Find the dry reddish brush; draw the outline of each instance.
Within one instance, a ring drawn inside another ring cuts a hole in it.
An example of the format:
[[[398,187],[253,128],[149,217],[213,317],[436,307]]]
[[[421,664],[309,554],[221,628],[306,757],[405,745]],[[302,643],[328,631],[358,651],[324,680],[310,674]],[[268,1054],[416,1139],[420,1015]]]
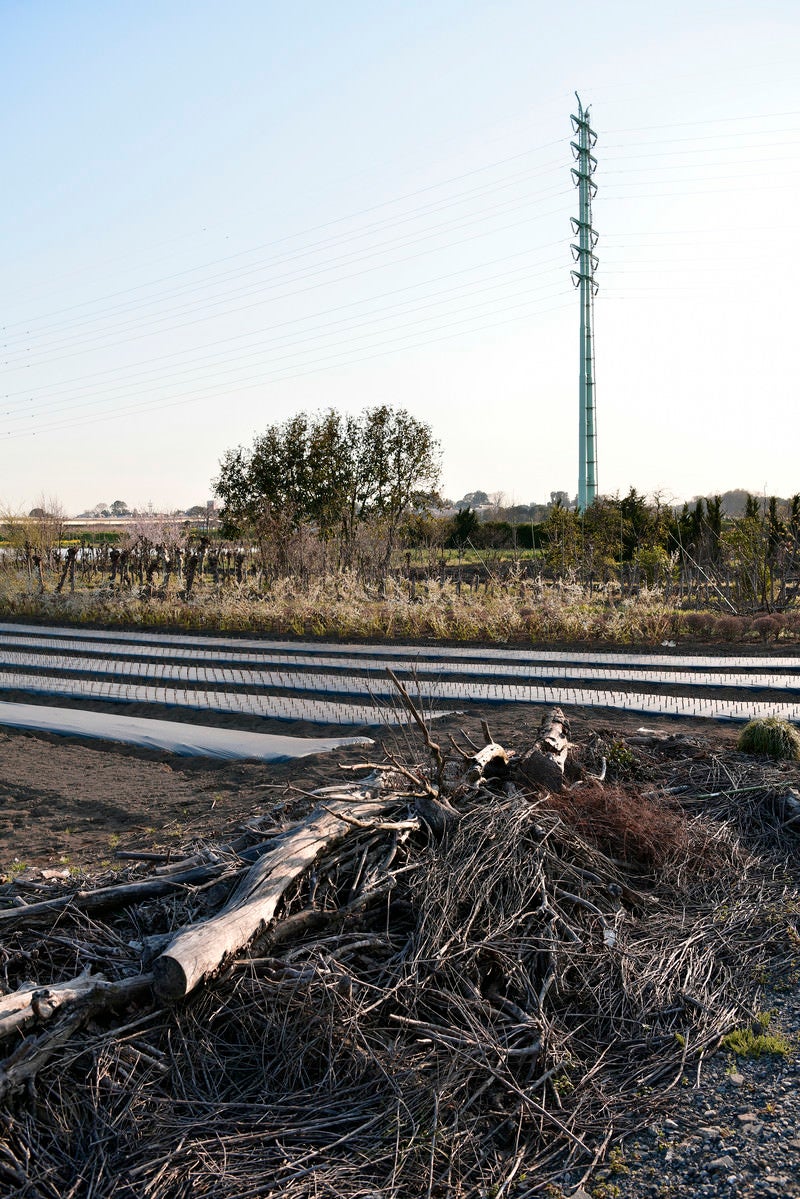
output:
[[[743,635],[746,628],[746,622],[740,617],[733,615],[724,615],[716,618],[714,625],[714,635],[716,639],[728,642],[736,642],[740,640]]]
[[[698,845],[692,838],[690,824],[683,810],[675,800],[652,791],[643,793],[641,786],[616,784],[606,785],[591,781],[574,784],[571,788],[549,795],[546,801],[548,808],[559,813],[569,825],[607,854],[624,861],[637,870],[649,874],[658,872],[669,862],[684,861],[691,849],[696,858]]]
[[[754,618],[751,623],[751,630],[756,633],[763,642],[770,640],[777,640],[785,624],[780,617],[773,615],[766,615]]]

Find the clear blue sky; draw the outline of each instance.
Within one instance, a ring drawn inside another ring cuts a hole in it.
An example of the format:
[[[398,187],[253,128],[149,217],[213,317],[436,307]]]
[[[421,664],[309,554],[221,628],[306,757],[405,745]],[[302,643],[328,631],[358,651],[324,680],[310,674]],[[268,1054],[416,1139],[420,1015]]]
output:
[[[26,509],[53,495],[71,512],[115,499],[167,508],[205,501],[222,452],[298,410],[394,403],[429,421],[444,448],[443,491],[455,498],[476,487],[525,503],[577,485],[578,307],[570,286],[570,114],[578,88],[599,133],[597,356],[600,488],[662,490],[676,497],[737,486],[784,495],[800,490],[794,221],[800,162],[800,6],[795,3],[550,4],[528,1],[388,3],[12,3],[5,0],[0,45],[3,95],[0,311],[3,375],[0,391],[0,508]]]

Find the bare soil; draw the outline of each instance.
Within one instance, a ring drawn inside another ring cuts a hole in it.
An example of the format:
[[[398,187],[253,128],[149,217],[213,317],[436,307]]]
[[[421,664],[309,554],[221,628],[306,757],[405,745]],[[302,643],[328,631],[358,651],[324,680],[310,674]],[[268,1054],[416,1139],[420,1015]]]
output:
[[[377,740],[373,749],[348,748],[275,766],[256,762],[227,762],[139,750],[114,744],[0,728],[0,874],[19,871],[21,863],[81,873],[112,864],[119,850],[163,851],[185,845],[196,837],[207,842],[226,835],[241,821],[282,805],[287,818],[307,807],[306,792],[342,778],[341,766],[366,760],[383,761],[382,738],[396,745],[406,761],[405,732],[369,729],[346,730],[348,735],[368,734]],[[612,710],[568,708],[574,737],[584,739],[590,730],[610,730],[622,735],[644,725],[703,738],[711,748],[732,747],[739,727],[709,720],[654,718]],[[509,748],[523,748],[532,742],[531,729],[539,724],[541,709],[531,704],[476,708],[434,724],[434,734],[444,742],[462,727],[480,743],[480,717],[488,718],[493,736]],[[254,721],[249,727],[299,736],[341,735],[343,729],[282,722],[270,726]],[[155,714],[132,704],[135,713]],[[193,719],[182,710],[180,720]]]

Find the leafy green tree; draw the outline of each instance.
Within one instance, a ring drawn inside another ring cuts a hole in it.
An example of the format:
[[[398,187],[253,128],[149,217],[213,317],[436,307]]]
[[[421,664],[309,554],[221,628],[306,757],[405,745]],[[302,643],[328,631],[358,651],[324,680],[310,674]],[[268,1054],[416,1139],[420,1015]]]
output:
[[[769,564],[770,554],[769,532],[756,499],[754,507],[749,504],[747,514],[734,522],[723,532],[722,540],[734,576],[738,582],[740,593],[747,602],[767,604],[770,588]]]
[[[648,586],[652,586],[656,583],[665,579],[672,574],[673,563],[664,546],[657,545],[648,547],[644,546],[637,549],[633,556],[633,562],[643,574]]]
[[[759,519],[761,514],[761,506],[759,503],[758,498],[749,493],[746,493],[744,519]]]
[[[670,538],[673,547],[678,549],[683,558],[696,559],[701,552],[704,525],[706,518],[705,504],[703,498],[698,498],[692,508],[685,502],[680,513],[672,526]]]
[[[476,508],[480,506],[486,506],[489,502],[489,496],[485,491],[477,490],[465,494],[463,498],[456,503],[457,508],[468,507]]]
[[[554,503],[541,527],[546,540],[546,561],[549,569],[559,575],[565,575],[577,569],[581,559],[582,540],[581,517],[577,511],[563,507],[560,503]]]
[[[622,556],[625,561],[632,560],[637,549],[651,547],[656,540],[657,530],[653,511],[644,496],[639,494],[632,486],[627,495],[619,501],[619,508],[621,523]]]
[[[249,450],[240,446],[225,453],[213,488],[223,503],[221,514],[223,534],[232,536],[269,528],[271,535],[289,536],[303,524],[312,523],[324,539],[338,534],[346,547],[353,544],[358,527],[367,521],[380,521],[390,554],[405,514],[429,498],[439,479],[441,450],[429,426],[406,411],[383,405],[352,416],[332,409],[316,415],[300,413],[286,421],[268,426]]]
[[[723,519],[722,498],[719,494],[706,499],[706,514],[705,531],[706,551],[709,561],[715,565],[719,564],[721,551],[721,539]]]
[[[452,529],[448,543],[455,548],[464,548],[469,540],[474,540],[479,524],[477,513],[469,506],[458,511],[452,519],[451,524]]]
[[[787,527],[779,515],[777,498],[773,496],[768,500],[767,517],[767,524],[770,553],[773,558],[777,557],[787,536]]]
[[[619,564],[622,551],[622,518],[619,499],[600,497],[582,515],[582,563],[584,571],[589,575],[602,578],[614,573]]]

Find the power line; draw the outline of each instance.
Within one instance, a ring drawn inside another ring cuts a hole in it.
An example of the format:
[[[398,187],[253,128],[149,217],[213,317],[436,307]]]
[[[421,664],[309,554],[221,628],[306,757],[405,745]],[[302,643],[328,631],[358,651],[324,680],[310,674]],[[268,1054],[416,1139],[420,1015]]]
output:
[[[800,116],[800,110],[792,110],[783,112],[775,112],[764,114],[756,114],[732,116],[717,118],[706,118],[683,122],[674,122],[623,128],[613,128],[606,131],[610,134],[689,127],[701,125],[729,123]]]
[[[234,389],[226,389],[226,397],[263,386],[270,382],[284,382],[329,370],[331,366],[348,367],[385,357],[396,352],[405,352],[476,332],[483,332],[507,325],[516,321],[529,319],[529,315],[544,315],[571,306],[567,303],[540,310],[534,309],[529,313],[488,323],[482,322],[473,329],[465,329],[458,333],[423,340],[395,349],[382,349],[378,352],[342,362],[330,360],[315,364],[308,369],[287,375],[261,376]],[[6,435],[8,440],[19,437],[36,436],[39,432],[52,431],[74,427],[83,427],[158,408],[160,410],[198,401],[205,397],[193,392],[183,397],[170,400],[157,400],[145,405],[133,406],[124,410],[117,410],[105,416],[56,425],[44,426],[38,430],[25,433],[11,433]]]
[[[721,194],[730,195],[730,187],[722,188],[709,188],[675,191],[668,191],[664,190],[658,193],[625,193],[603,192],[606,199],[617,199],[621,200],[640,199],[652,200],[657,197],[679,197],[703,195],[716,195]],[[760,194],[769,193],[774,196],[775,190],[774,184],[761,187],[750,186],[746,187],[737,186],[736,194]],[[783,172],[784,175],[789,174],[793,175],[800,172]],[[653,186],[661,186],[654,181]],[[739,179],[738,175],[729,178]],[[641,181],[641,185],[645,185],[646,181]],[[616,183],[610,186],[620,186]],[[629,186],[638,186],[635,183]],[[691,180],[681,182],[692,182]]]
[[[54,310],[37,319],[44,319],[50,315],[57,315],[88,304],[104,302],[109,299],[203,270],[210,266],[215,266],[280,245],[391,206],[474,176],[529,156],[542,150],[566,142],[567,138],[561,138],[501,159],[495,160],[470,170],[382,202],[377,203],[355,211],[234,253],[131,287],[102,295],[82,304]],[[16,327],[27,322],[23,318],[3,327]]]
[[[491,206],[466,219],[460,218],[441,222],[413,236],[390,239],[359,252],[341,255],[308,269],[288,272],[274,277],[268,283],[247,291],[222,293],[222,298],[209,300],[206,305],[218,306],[233,298],[245,298],[271,291],[282,284],[316,277],[337,270],[342,266],[360,263],[397,249],[401,249],[435,239],[441,233],[456,232],[495,218],[528,208],[531,200],[537,198],[554,199],[567,194],[566,190],[555,192],[551,190],[535,193],[523,201]],[[133,325],[139,328],[158,323],[166,318],[204,310],[202,305],[178,305],[144,323],[123,321],[88,334],[89,338],[127,331]],[[86,338],[57,338],[48,350],[55,351],[70,345],[86,345]],[[26,359],[30,346],[23,351],[18,351],[5,361],[7,365]],[[97,318],[89,318],[84,324],[95,325]],[[502,230],[487,230],[488,233],[502,231]],[[434,252],[444,247],[434,247]],[[237,312],[242,308],[230,310]]]
[[[101,316],[106,317],[115,312],[134,311],[138,308],[149,306],[156,300],[202,290],[217,281],[238,279],[269,267],[295,261],[323,249],[363,239],[385,227],[396,227],[446,210],[478,196],[490,195],[512,187],[523,181],[551,172],[552,168],[548,170],[518,173],[486,187],[467,190],[435,205],[426,205],[399,216],[371,224],[339,236],[310,244],[291,253],[262,259],[252,264],[228,270],[170,289],[162,290],[144,297],[140,302],[130,301],[104,308]],[[16,336],[17,341],[59,328],[77,327],[86,322],[96,319],[96,315],[89,314],[52,323],[37,331],[26,328],[25,333]],[[5,326],[5,330],[24,325],[33,325],[45,317],[37,317]],[[73,309],[84,308],[104,302],[104,297],[73,306]],[[140,285],[127,291],[141,291],[144,285]],[[556,167],[563,171],[563,164],[556,162]],[[193,268],[188,273],[196,274],[199,268]],[[14,337],[7,344],[14,344]]]
[[[434,299],[425,305],[415,301],[404,301],[402,305],[390,305],[385,309],[377,309],[366,319],[355,320],[347,318],[318,326],[287,342],[285,334],[261,342],[260,347],[248,355],[236,355],[236,366],[228,369],[241,369],[241,363],[253,359],[263,359],[266,347],[272,343],[281,349],[305,345],[309,341],[320,341],[326,337],[340,337],[345,334],[393,319],[392,315],[379,314],[400,307],[408,308],[411,304],[414,313],[452,303],[453,297],[450,293],[459,289],[445,289],[440,299]],[[69,407],[68,394],[40,401],[31,408],[24,404],[18,404],[16,409],[8,409],[4,415],[12,420],[25,420],[36,414],[58,407]],[[113,386],[95,385],[100,390],[93,392],[82,389],[73,394],[79,397],[98,394],[106,402],[122,390],[137,389],[140,385],[136,378],[128,377],[128,381]],[[166,375],[160,372],[146,372],[158,375],[159,386],[167,385],[171,380],[184,375],[206,370],[203,359],[197,359],[192,366]],[[525,269],[528,279],[555,274],[559,269],[560,256],[551,260],[555,265],[531,275],[526,268],[520,268],[513,274]],[[495,290],[507,285],[503,282],[496,282],[484,288],[469,290],[467,298]],[[546,289],[551,285],[543,285],[512,293],[505,299]],[[467,305],[458,311],[466,311],[490,302],[485,300],[477,305]],[[225,371],[228,358],[214,369]],[[420,320],[410,321],[410,326],[421,324]],[[266,358],[272,355],[267,351]],[[287,343],[281,347],[280,342]],[[410,327],[406,324],[399,327]]]
[[[696,166],[699,169],[733,166],[737,167],[750,166],[756,166],[765,167],[786,162],[797,162],[797,154],[776,156],[760,159],[729,159],[721,161],[710,160],[705,152],[702,162],[662,162],[656,165],[623,167],[610,169],[604,166],[603,175],[636,174],[658,171],[673,171],[677,169],[692,169]],[[624,155],[612,161],[629,161]],[[694,151],[685,151],[684,153],[694,153]]]
[[[232,316],[264,305],[264,299],[229,309],[221,314],[215,314],[152,330],[143,331],[115,342],[101,342],[93,347],[89,344],[57,356],[39,360],[43,364],[49,364],[82,355],[87,348],[102,348],[106,349],[140,340],[158,333],[172,332],[199,324],[220,315]],[[387,265],[409,262],[432,252],[431,250],[423,250],[396,259],[391,263],[381,263],[343,275],[338,275],[335,279],[312,283],[298,289],[273,296],[269,302],[274,303],[287,298],[317,289],[321,286],[328,286],[386,269]],[[488,236],[518,228],[562,211],[559,207],[534,214],[496,228],[482,231],[435,247],[433,252],[439,253]],[[303,278],[307,278],[321,271],[307,273]]]
[[[367,304],[409,291],[415,291],[430,284],[454,278],[506,262],[527,257],[531,254],[565,244],[563,237],[554,241],[531,247],[527,250],[514,252],[454,271],[450,271],[397,288],[384,291],[346,303],[336,305],[271,325],[273,329],[300,323],[307,320]],[[73,377],[58,383],[45,385],[36,389],[48,391],[55,387],[62,387],[118,373],[123,368],[126,372],[133,368],[146,366],[198,353],[198,349],[208,349],[218,345],[230,345],[247,339],[260,341],[262,334],[248,332],[232,336],[141,360],[123,367],[118,366]],[[5,399],[28,394],[30,387],[4,394]]]

